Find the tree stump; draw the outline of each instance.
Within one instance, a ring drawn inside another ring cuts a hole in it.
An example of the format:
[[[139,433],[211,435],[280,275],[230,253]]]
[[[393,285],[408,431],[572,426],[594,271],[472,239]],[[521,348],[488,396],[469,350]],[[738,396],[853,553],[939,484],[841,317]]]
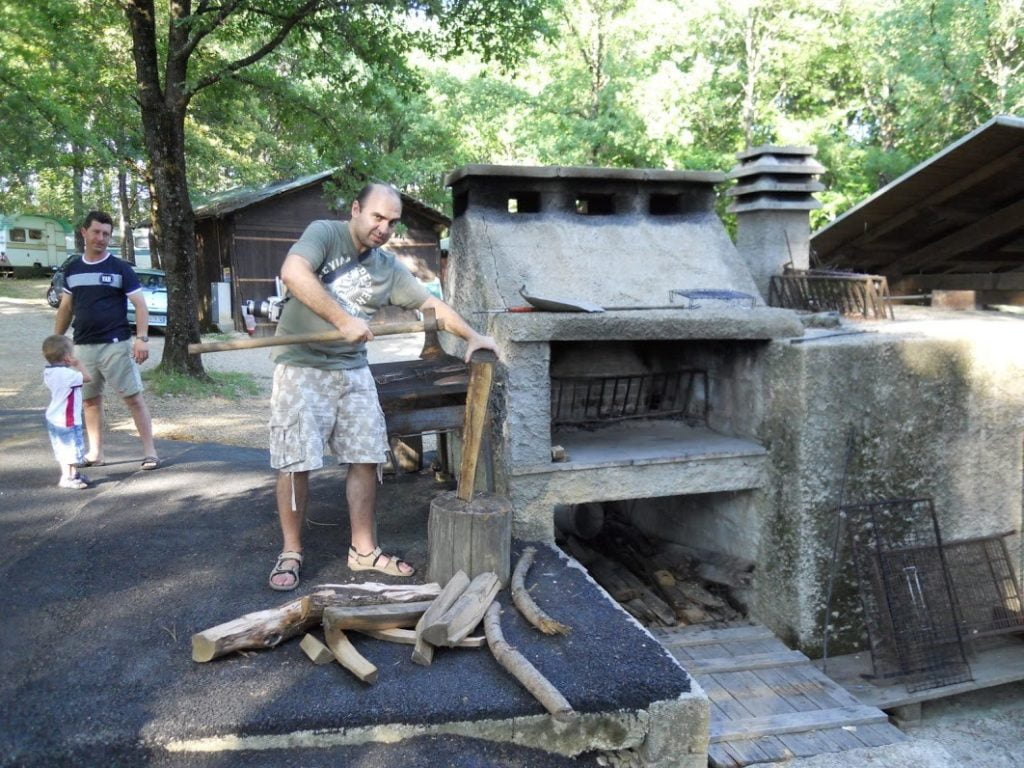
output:
[[[504,498],[488,494],[478,494],[470,501],[462,501],[455,492],[446,492],[435,497],[431,504],[428,526],[428,579],[445,585],[460,569],[471,579],[482,573],[494,571],[503,587],[508,584],[511,570],[510,557],[512,514],[511,504]]]

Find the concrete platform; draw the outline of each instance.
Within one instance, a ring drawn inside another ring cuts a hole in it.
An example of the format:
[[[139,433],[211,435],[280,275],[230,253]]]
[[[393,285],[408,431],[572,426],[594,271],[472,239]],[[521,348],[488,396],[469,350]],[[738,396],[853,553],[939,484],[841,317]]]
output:
[[[408,648],[355,635],[354,644],[381,670],[377,685],[365,686],[336,665],[315,667],[302,654],[296,638],[271,651],[227,657],[204,665],[191,662],[191,634],[248,612],[276,605],[321,583],[353,581],[342,557],[348,542],[347,514],[340,500],[344,470],[331,467],[313,475],[302,584],[296,593],[274,593],[265,583],[279,545],[271,472],[265,451],[218,445],[159,442],[164,467],[152,472],[139,471],[140,447],[133,438],[110,434],[106,466],[87,470],[97,487],[84,491],[60,490],[40,411],[0,411],[0,527],[7,550],[0,570],[5,586],[0,604],[0,765],[115,764],[264,765],[376,764],[435,765],[459,753],[461,765],[562,765],[570,755],[584,755],[574,765],[587,765],[598,750],[634,749],[650,765],[703,766],[707,761],[708,699],[663,647],[613,603],[584,573],[555,550],[542,545],[530,578],[539,605],[574,629],[567,638],[546,638],[525,625],[513,609],[503,613],[504,636],[561,690],[582,717],[572,727],[557,726],[486,650],[440,650],[430,668],[412,664]],[[444,489],[425,475],[387,478],[378,498],[380,540],[424,570],[429,499]]]

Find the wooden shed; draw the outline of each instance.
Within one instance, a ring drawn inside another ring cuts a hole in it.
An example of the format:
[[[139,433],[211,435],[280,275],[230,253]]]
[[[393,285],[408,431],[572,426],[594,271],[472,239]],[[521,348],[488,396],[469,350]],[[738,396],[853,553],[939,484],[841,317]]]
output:
[[[289,248],[299,237],[309,223],[318,219],[348,218],[350,203],[336,200],[326,188],[338,171],[330,170],[258,188],[238,188],[219,193],[195,210],[200,324],[204,330],[213,329],[217,320],[214,309],[215,283],[226,283],[230,285],[231,312],[236,330],[246,330],[241,309],[245,301],[252,300],[258,303],[277,292],[275,281]],[[408,266],[420,280],[432,287],[437,286],[441,271],[440,236],[450,223],[448,217],[402,193],[404,229],[385,246]],[[405,312],[396,308],[384,309],[381,319],[404,319]],[[256,335],[273,334],[273,324],[258,320]]]
[[[978,303],[1024,304],[1024,117],[998,115],[897,179],[811,236],[812,257],[818,265],[885,275],[895,294],[914,294],[942,290],[975,291]]]

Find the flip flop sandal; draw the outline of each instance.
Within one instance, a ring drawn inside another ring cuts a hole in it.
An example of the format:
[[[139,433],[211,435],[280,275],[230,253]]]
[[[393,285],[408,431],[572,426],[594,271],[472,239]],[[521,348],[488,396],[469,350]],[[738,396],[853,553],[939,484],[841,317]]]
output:
[[[396,556],[383,553],[382,548],[378,546],[369,554],[359,554],[354,547],[350,546],[348,557],[348,566],[350,570],[355,571],[373,570],[388,575],[407,577],[415,575],[415,569],[410,564]],[[399,569],[402,564],[409,566],[411,570],[407,572]],[[383,566],[377,564],[383,558],[388,558],[387,564]]]
[[[160,461],[158,457],[152,456],[146,456],[141,463],[141,470],[152,470],[157,469],[160,465]]]
[[[85,459],[77,464],[75,465],[78,467],[82,467],[103,466],[106,462],[102,459],[91,460],[89,459]]]
[[[275,565],[268,578],[268,583],[271,588],[278,591],[290,591],[296,588],[299,583],[299,573],[303,559],[303,555],[295,551],[283,551],[278,556]],[[274,576],[285,574],[292,576],[294,580],[291,584],[283,585],[277,584],[273,582]],[[295,561],[295,564],[285,567],[284,562],[290,560]]]

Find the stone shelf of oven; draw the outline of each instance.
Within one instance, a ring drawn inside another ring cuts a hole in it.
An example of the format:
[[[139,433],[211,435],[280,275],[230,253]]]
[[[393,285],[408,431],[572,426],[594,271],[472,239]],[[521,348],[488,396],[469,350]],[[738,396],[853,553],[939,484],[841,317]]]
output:
[[[531,343],[557,341],[707,339],[764,340],[802,336],[805,331],[796,313],[791,310],[768,307],[710,306],[721,302],[709,302],[688,309],[683,303],[678,308],[617,310],[601,312],[552,312],[502,313],[492,315],[491,332],[500,340],[517,343]]]
[[[623,422],[594,430],[566,429],[554,432],[551,441],[564,449],[568,460],[541,465],[512,466],[511,473],[519,490],[537,501],[538,492],[553,503],[581,503],[609,498],[609,491],[617,498],[643,498],[656,496],[746,490],[763,486],[766,477],[767,449],[754,440],[723,435],[703,427],[691,427],[680,421],[660,420],[637,422]]]

